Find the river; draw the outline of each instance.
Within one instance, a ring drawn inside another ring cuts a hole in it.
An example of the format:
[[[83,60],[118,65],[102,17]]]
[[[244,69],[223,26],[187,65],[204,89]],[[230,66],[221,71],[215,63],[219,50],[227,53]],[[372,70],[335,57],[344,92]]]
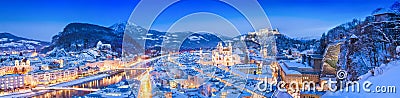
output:
[[[76,85],[72,86],[73,87],[82,88],[86,88],[101,89],[113,84],[117,83],[121,81],[123,76],[126,75],[127,75],[126,77],[127,79],[131,79],[137,76],[134,76],[136,72],[133,70],[129,71],[126,71],[110,76],[104,78],[91,81]],[[66,98],[77,97],[81,97],[87,94],[91,93],[91,91],[86,91],[68,90],[52,90],[52,91],[37,95],[31,96],[33,98]]]

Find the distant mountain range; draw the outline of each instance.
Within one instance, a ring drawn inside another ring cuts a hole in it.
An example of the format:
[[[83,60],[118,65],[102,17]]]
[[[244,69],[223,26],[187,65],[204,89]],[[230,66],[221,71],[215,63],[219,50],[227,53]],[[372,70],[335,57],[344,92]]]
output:
[[[142,52],[154,54],[154,52],[166,51],[176,51],[196,49],[203,48],[209,48],[214,47],[218,44],[217,43],[221,41],[221,39],[229,39],[229,37],[213,34],[206,32],[162,32],[154,30],[148,30],[134,24],[129,24],[123,23],[127,25],[119,25],[122,26],[126,26],[124,30],[121,29],[124,27],[119,27],[115,28],[115,30],[121,31],[125,31],[124,38],[123,46],[125,51],[123,52],[131,52],[143,51],[141,50],[140,50],[136,47],[126,47],[133,43],[138,43],[145,50]],[[117,25],[112,26],[116,27]],[[128,39],[130,40],[125,40]],[[155,50],[157,51],[152,51]]]
[[[176,51],[181,51],[197,49],[213,49],[217,44],[223,40],[233,40],[238,37],[232,38],[220,35],[208,33],[209,32],[196,32],[198,33],[190,32],[162,32],[154,30],[148,30],[144,28],[131,23],[125,23],[118,23],[108,27],[85,23],[71,23],[66,26],[63,31],[52,37],[51,43],[47,42],[18,37],[13,35],[9,33],[0,33],[0,50],[18,50],[35,49],[40,51],[43,53],[54,52],[58,52],[54,50],[62,50],[67,52],[71,51],[76,52],[95,47],[98,41],[107,44],[111,44],[113,51],[120,53],[132,54],[153,52],[151,50]],[[286,39],[280,40],[286,42],[286,44],[290,44],[292,40],[288,37],[281,37]],[[294,43],[299,43],[299,41],[293,39]],[[284,34],[279,36],[285,36]],[[277,46],[285,47],[281,45]]]
[[[16,50],[16,51],[23,50],[35,50],[39,51],[45,47],[46,46],[50,44],[49,42],[42,41],[30,39],[16,36],[9,33],[0,33],[0,49],[1,51],[5,51]]]

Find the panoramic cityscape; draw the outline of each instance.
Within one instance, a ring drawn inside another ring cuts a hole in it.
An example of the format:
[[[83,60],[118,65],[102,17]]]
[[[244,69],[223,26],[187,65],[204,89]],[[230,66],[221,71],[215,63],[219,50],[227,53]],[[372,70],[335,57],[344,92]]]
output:
[[[379,0],[373,0],[354,7],[352,14],[358,12],[357,7],[371,9],[366,15],[362,14],[355,16],[339,9],[329,11],[342,11],[343,17],[320,15],[318,19],[327,18],[326,22],[308,23],[301,23],[301,18],[288,18],[288,8],[277,9],[273,4],[282,4],[277,1],[250,0],[245,2],[241,1],[228,1],[206,0],[202,1],[188,0],[155,3],[155,2],[135,0],[116,3],[100,1],[86,8],[96,9],[96,5],[105,7],[97,10],[115,12],[115,16],[111,15],[99,15],[93,12],[95,19],[90,15],[86,16],[84,6],[94,1],[89,0],[71,4],[63,2],[64,6],[60,6],[54,9],[46,3],[41,7],[36,8],[31,6],[38,14],[27,13],[27,17],[6,17],[2,14],[0,18],[0,35],[0,89],[0,98],[338,98],[370,98],[374,97],[391,98],[397,98],[400,94],[396,91],[400,85],[398,74],[400,69],[400,1],[384,1],[381,6]],[[61,8],[74,7],[78,8],[72,11],[61,11],[66,14],[80,13],[79,15],[63,16],[54,15],[43,18],[40,13],[50,13]],[[332,1],[318,1],[314,2],[299,0],[305,5],[310,3],[329,5]],[[360,1],[355,0],[344,3],[333,3],[331,7],[338,7]],[[303,9],[316,9],[314,13],[323,12],[324,8],[319,9],[312,7]],[[35,28],[36,23],[45,30]],[[1,12],[12,14],[0,8]],[[293,8],[304,7],[296,4]],[[342,19],[347,15],[352,18]],[[303,15],[296,15],[295,17],[303,17]],[[286,18],[288,21],[278,21]],[[61,26],[53,23],[60,22]],[[123,18],[109,18],[118,16]],[[8,5],[4,8],[13,8]],[[21,26],[15,30],[16,25]],[[111,26],[103,26],[111,23]],[[227,19],[218,20],[222,17]],[[37,22],[46,20],[47,22]]]

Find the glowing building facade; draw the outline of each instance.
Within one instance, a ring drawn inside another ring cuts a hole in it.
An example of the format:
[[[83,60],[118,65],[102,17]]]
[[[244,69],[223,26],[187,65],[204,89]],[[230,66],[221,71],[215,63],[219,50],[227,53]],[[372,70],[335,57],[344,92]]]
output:
[[[240,62],[240,58],[239,55],[235,54],[233,54],[232,49],[233,51],[232,46],[230,42],[227,47],[224,47],[220,41],[217,46],[215,50],[212,51],[212,61],[214,65],[220,65],[231,66],[237,64],[241,63]]]

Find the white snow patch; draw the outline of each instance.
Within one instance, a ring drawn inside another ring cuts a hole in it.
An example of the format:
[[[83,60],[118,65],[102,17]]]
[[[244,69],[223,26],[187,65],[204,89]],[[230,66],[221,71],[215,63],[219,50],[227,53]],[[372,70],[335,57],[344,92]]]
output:
[[[3,41],[8,41],[8,38],[2,38],[1,37],[0,42]]]
[[[39,45],[40,43],[41,42],[34,41],[20,40],[16,42],[25,43],[29,43]]]
[[[389,86],[395,86],[396,88],[395,87],[396,91],[400,86],[400,82],[399,84],[400,78],[397,77],[400,73],[400,59],[399,61],[395,61],[391,62],[388,64],[384,64],[374,69],[374,77],[370,72],[366,74],[359,77],[361,79],[358,81],[360,84],[360,92],[351,92],[352,88],[352,86],[349,87],[349,92],[346,92],[344,89],[343,92],[339,91],[335,92],[328,92],[321,97],[326,98],[374,98],[397,98],[400,94],[398,91],[394,92],[395,93],[378,93],[368,92],[364,91],[363,86],[364,81],[369,81],[373,84],[369,87],[370,90],[375,92],[377,86],[383,87],[384,86],[388,87]]]
[[[201,36],[191,36],[187,38],[192,41],[198,41],[203,39],[204,40],[208,41],[208,40]]]

